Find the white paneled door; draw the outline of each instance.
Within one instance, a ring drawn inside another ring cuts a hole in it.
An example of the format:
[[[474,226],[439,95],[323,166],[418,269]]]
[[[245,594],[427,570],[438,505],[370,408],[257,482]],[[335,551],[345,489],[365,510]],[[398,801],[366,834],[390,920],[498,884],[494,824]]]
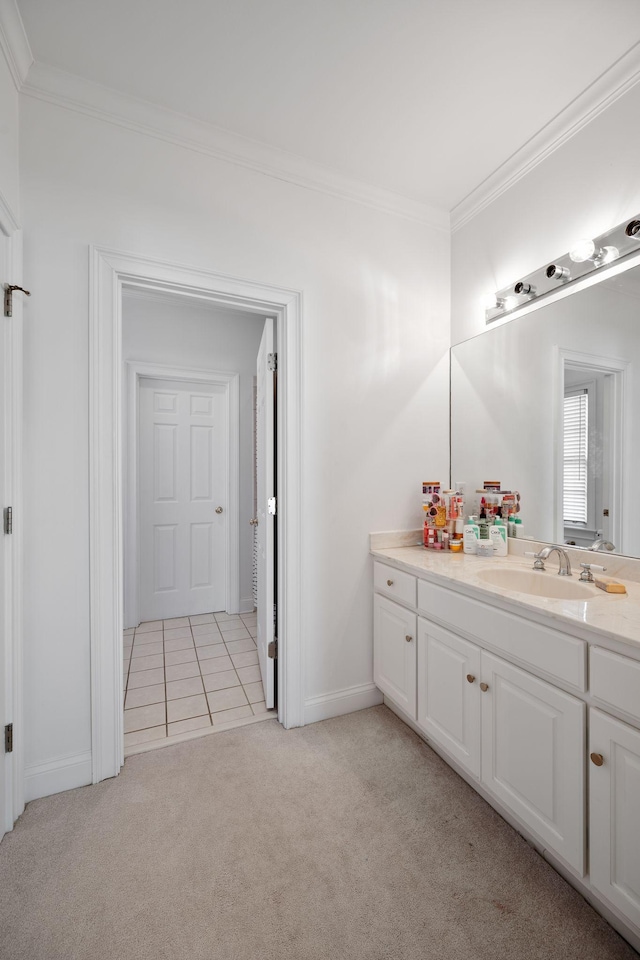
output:
[[[257,554],[257,592],[258,596],[257,643],[259,662],[265,694],[266,708],[272,708],[275,704],[275,682],[274,659],[269,656],[269,646],[275,639],[275,518],[273,511],[268,504],[276,497],[274,445],[275,441],[275,386],[274,371],[270,369],[269,356],[274,354],[275,324],[274,319],[266,319],[257,360],[256,422],[257,523],[256,532]]]
[[[180,380],[160,380],[141,378],[139,389],[139,488],[140,600],[139,619],[145,621],[225,610],[226,596],[227,478],[228,474],[227,397],[224,386]]]
[[[10,674],[8,668],[10,663],[6,613],[8,599],[7,592],[11,542],[9,537],[4,533],[0,533],[2,540],[0,546],[0,629],[0,720],[2,732],[11,719],[8,715]],[[4,318],[2,336],[2,360],[0,360],[0,505],[4,512],[8,505],[8,488],[9,466],[7,457],[9,434],[8,411],[6,404],[7,392],[6,387],[9,371],[7,366],[11,358],[11,352],[9,348],[9,321]],[[9,813],[10,756],[2,751],[0,763],[0,840],[6,830],[10,828]],[[9,281],[8,273],[7,252],[8,243],[0,233],[0,283]]]

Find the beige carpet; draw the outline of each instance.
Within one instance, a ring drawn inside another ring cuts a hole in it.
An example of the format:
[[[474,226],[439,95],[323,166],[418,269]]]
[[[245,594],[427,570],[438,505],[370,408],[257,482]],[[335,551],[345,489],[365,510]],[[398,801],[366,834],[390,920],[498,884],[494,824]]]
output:
[[[119,778],[31,803],[16,827],[0,846],[0,957],[4,960],[283,960],[467,960],[637,960],[637,955],[561,878],[406,726],[383,706],[287,733],[272,720],[130,758]]]

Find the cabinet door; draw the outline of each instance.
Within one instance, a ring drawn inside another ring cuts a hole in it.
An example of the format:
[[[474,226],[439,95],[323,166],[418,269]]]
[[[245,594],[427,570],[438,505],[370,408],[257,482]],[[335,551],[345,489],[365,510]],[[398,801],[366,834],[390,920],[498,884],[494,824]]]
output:
[[[585,821],[585,704],[573,697],[490,654],[482,652],[482,696],[482,780],[498,799],[537,834],[545,844],[582,875],[584,871]]]
[[[591,752],[589,767],[590,813],[590,872],[592,885],[623,913],[635,926],[640,927],[640,731],[595,709],[590,709],[589,748]]]
[[[418,617],[418,724],[428,737],[445,749],[449,754],[475,776],[480,777],[480,717],[481,707],[479,683],[480,679],[480,649],[475,645]]]
[[[374,681],[378,688],[415,720],[416,716],[416,615],[395,603],[376,594],[374,598]]]

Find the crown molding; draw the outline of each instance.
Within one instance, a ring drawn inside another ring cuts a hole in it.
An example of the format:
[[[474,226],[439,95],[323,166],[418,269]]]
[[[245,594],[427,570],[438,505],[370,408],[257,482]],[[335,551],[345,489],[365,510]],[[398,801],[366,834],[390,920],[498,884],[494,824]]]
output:
[[[451,228],[453,233],[460,229],[569,140],[640,81],[640,43],[636,43],[620,58],[504,162],[451,210]]]
[[[449,234],[450,228],[448,211],[376,186],[365,183],[302,157],[131,96],[122,93],[40,62],[34,62],[21,91],[25,95],[48,102],[205,155],[215,159],[241,166],[267,176],[342,199],[352,201],[380,211],[424,224]]]
[[[16,88],[19,91],[24,83],[30,68],[34,61],[21,17],[16,4],[15,0],[0,0],[0,46]]]

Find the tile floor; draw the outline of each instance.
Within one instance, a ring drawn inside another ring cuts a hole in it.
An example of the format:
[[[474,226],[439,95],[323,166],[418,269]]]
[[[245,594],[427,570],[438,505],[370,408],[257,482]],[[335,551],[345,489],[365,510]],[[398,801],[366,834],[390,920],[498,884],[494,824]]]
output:
[[[256,613],[237,616],[218,613],[141,623],[138,628],[124,631],[124,715],[125,749],[198,730],[206,731],[216,726],[264,714],[265,719],[276,714],[266,709],[256,646]]]

